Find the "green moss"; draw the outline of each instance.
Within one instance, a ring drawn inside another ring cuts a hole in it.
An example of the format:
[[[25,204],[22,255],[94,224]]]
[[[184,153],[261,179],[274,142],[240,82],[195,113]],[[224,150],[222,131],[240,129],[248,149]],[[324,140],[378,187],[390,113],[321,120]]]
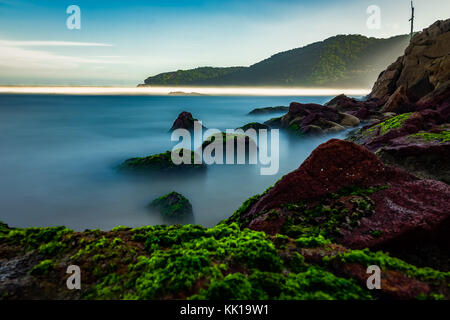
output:
[[[283,264],[274,245],[264,233],[248,230],[240,230],[236,224],[227,225],[223,224],[210,229],[192,225],[162,226],[149,227],[134,229],[133,241],[142,242],[151,256],[140,256],[136,264],[130,264],[127,272],[123,279],[124,294],[120,297],[146,299],[152,299],[160,296],[186,294],[197,283],[201,281],[212,281],[223,278],[223,273],[232,265],[240,265],[244,268],[280,272]],[[88,296],[100,296],[113,290],[104,288],[109,282],[102,281],[99,285],[95,286]],[[126,290],[128,287],[134,290]]]
[[[281,232],[293,238],[303,237],[308,238],[315,239],[320,236],[328,240],[334,241],[340,237],[342,229],[350,230],[358,225],[361,218],[372,215],[375,206],[369,196],[374,193],[389,187],[390,186],[378,186],[364,189],[357,187],[349,187],[343,188],[337,192],[324,196],[318,203],[314,202],[310,204],[305,202],[287,204],[282,207],[289,213]],[[339,199],[351,197],[352,198],[345,200],[353,206],[349,211],[348,207]]]
[[[301,237],[296,240],[296,243],[301,247],[308,248],[323,247],[327,245],[331,244],[331,241],[326,239],[321,235],[319,235],[315,237]]]
[[[64,227],[47,227],[45,228],[33,228],[19,229],[13,228],[9,229],[3,229],[3,232],[0,233],[0,241],[4,241],[11,244],[20,245],[27,250],[31,250],[37,248],[43,244],[53,242],[59,242],[64,239],[65,236],[74,232]]]
[[[383,231],[379,230],[375,230],[371,232],[371,235],[376,238],[380,238],[383,234]]]
[[[391,257],[388,253],[378,252],[372,252],[367,249],[362,250],[350,250],[349,252],[343,253],[331,258],[325,257],[323,261],[328,262],[334,259],[338,259],[344,262],[352,263],[355,262],[368,266],[373,265],[377,265],[382,269],[398,270],[408,275],[420,280],[435,282],[439,282],[448,281],[450,278],[450,272],[441,272],[428,267],[420,268],[407,263],[397,258]]]
[[[391,118],[385,121],[375,125],[366,130],[365,129],[365,133],[372,133],[379,129],[380,129],[380,134],[383,135],[389,132],[390,130],[395,129],[401,128],[404,122],[408,119],[409,119],[412,114],[413,113],[405,113]]]
[[[118,226],[116,227],[115,227],[111,230],[112,232],[125,231],[131,230],[131,228],[130,227],[122,226]]]
[[[440,143],[450,142],[450,131],[442,131],[439,133],[435,133],[423,132],[410,135],[409,137],[416,138],[420,138],[428,142],[432,140],[442,142]]]
[[[54,262],[51,260],[47,259],[42,261],[38,264],[33,267],[30,272],[31,275],[45,275],[49,273],[50,271],[54,269]]]
[[[222,279],[214,280],[208,288],[201,290],[199,294],[192,297],[194,299],[205,299],[220,300],[224,299],[233,300],[322,300],[343,299],[341,300],[357,299],[371,299],[370,293],[360,288],[354,281],[337,277],[330,273],[315,267],[310,267],[305,272],[297,273],[292,273],[287,276],[280,274],[256,271],[249,276],[244,275],[240,273],[231,274]]]
[[[196,153],[190,150],[184,149],[175,150],[181,157],[185,152],[190,153],[190,164],[184,164],[176,165],[172,160],[171,151],[167,151],[163,153],[149,156],[147,157],[136,158],[128,159],[117,168],[123,170],[134,170],[157,171],[164,171],[182,169],[184,170],[189,169],[193,169],[197,170],[206,168],[205,164],[194,164],[194,159],[199,157]]]
[[[76,254],[71,257],[71,260],[76,261],[82,257],[92,255],[97,252],[101,251],[103,249],[110,247],[108,239],[104,236],[100,238],[88,243],[84,248],[79,249],[79,250]],[[112,251],[111,254],[115,254]]]
[[[56,255],[62,251],[63,251],[66,246],[62,243],[57,241],[51,241],[51,242],[44,244],[39,247],[39,252],[45,255],[53,256]]]
[[[161,214],[164,218],[174,218],[192,215],[192,206],[188,199],[182,195],[176,192],[172,192],[168,194],[158,198],[153,201],[149,206],[159,210]]]

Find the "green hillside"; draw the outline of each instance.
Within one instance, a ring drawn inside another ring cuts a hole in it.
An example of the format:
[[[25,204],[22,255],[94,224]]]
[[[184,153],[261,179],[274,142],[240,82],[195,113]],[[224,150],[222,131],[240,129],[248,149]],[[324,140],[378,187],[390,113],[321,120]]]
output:
[[[409,42],[409,37],[405,35],[385,39],[369,38],[359,35],[339,35],[309,45],[276,54],[267,59],[248,67],[215,68],[211,67],[206,67],[159,74],[145,80],[145,85],[224,85],[259,86],[263,85],[280,86],[313,86],[370,87],[376,79],[379,73],[391,62],[401,55]]]

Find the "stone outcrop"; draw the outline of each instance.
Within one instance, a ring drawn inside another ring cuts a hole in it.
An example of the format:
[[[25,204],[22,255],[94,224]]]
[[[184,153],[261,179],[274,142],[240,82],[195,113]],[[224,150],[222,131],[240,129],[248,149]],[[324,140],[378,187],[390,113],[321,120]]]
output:
[[[433,180],[425,180],[419,179],[397,168],[385,166],[377,156],[365,148],[351,142],[333,139],[317,148],[305,162],[296,170],[287,175],[236,217],[244,226],[272,234],[283,233],[293,237],[298,236],[316,236],[320,234],[332,239],[336,242],[355,249],[370,248],[382,248],[389,251],[390,244],[410,240],[410,246],[414,246],[423,239],[431,237],[445,247],[449,244],[448,232],[450,225],[450,185]],[[406,243],[402,250],[409,250]]]
[[[404,56],[400,57],[397,61],[388,67],[386,71],[382,72],[374,86],[368,99],[378,99],[386,101],[400,88],[403,87],[406,97],[412,102],[417,102],[422,98],[447,85],[450,78],[450,19],[443,21],[438,21],[414,36],[410,44],[405,51]]]
[[[274,119],[268,121],[264,124],[276,128],[282,128],[298,134],[324,134],[333,133],[345,130],[347,128],[359,125],[360,121],[358,118],[350,114],[341,113],[329,107],[316,104],[304,104],[295,102],[291,102],[289,109],[289,112],[278,120]]]

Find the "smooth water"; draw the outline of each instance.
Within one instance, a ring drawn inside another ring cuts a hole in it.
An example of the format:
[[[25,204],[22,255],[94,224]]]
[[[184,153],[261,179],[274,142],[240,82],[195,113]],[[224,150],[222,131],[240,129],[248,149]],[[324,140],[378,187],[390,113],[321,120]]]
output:
[[[291,101],[324,103],[333,97],[293,97],[145,96],[69,96],[47,95],[0,95],[0,220],[16,227],[64,225],[77,230],[89,228],[111,229],[119,224],[132,227],[165,223],[158,214],[148,210],[147,205],[154,199],[171,191],[180,192],[190,200],[194,208],[195,223],[211,226],[228,217],[249,197],[262,192],[287,173],[299,167],[314,148],[332,137],[310,138],[293,138],[280,134],[280,170],[275,176],[260,176],[259,166],[227,165],[209,166],[205,173],[196,175],[144,176],[127,175],[116,171],[115,167],[127,158],[158,153],[171,149],[175,142],[171,142],[168,131],[179,113],[184,110],[189,111],[207,127],[223,130],[236,128],[253,121],[263,122],[278,115],[248,116],[248,112],[257,107],[288,105]],[[333,137],[343,138],[346,133],[342,132]]]

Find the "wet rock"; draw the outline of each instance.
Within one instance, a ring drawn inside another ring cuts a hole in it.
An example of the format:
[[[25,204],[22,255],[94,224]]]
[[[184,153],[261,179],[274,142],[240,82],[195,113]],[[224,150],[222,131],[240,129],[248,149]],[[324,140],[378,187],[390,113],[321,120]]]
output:
[[[170,130],[171,131],[178,129],[185,129],[190,131],[194,130],[194,122],[199,120],[194,118],[190,112],[189,112],[184,111],[179,114],[177,118],[174,122]],[[203,125],[202,128],[206,128]]]
[[[381,111],[386,113],[387,112],[391,112],[399,114],[400,113],[405,113],[409,112],[413,110],[413,107],[410,102],[409,99],[406,94],[406,90],[404,86],[400,86],[389,98],[385,105],[383,107]]]
[[[245,131],[249,129],[253,129],[258,130],[256,131],[263,129],[268,130],[271,128],[268,125],[259,123],[257,122],[251,122],[253,123],[249,123],[237,129],[243,129],[241,130]]]
[[[189,217],[193,215],[192,205],[187,198],[180,194],[176,192],[171,192],[171,193],[153,200],[149,206],[150,208],[154,208],[158,210],[163,218],[168,219],[181,219]]]
[[[450,225],[450,186],[444,183],[432,180],[422,180],[399,169],[385,166],[378,157],[365,148],[350,142],[333,139],[317,148],[305,162],[296,170],[287,175],[240,214],[238,220],[251,229],[264,231],[271,234],[284,233],[292,237],[305,236],[316,236],[320,234],[352,249],[371,248],[382,248],[389,251],[390,244],[408,238],[410,245],[420,243],[423,238],[432,235],[436,238],[447,239],[441,243],[446,246],[448,242],[446,231]]]
[[[333,133],[345,130],[348,127],[358,126],[360,122],[359,119],[351,115],[339,112],[329,107],[316,104],[304,104],[293,102],[290,106],[288,113],[279,120],[276,124],[279,123],[280,127],[288,130],[293,133],[310,134],[324,134]]]
[[[281,106],[276,106],[278,107],[273,107],[257,108],[248,113],[248,115],[262,115],[278,113],[285,113],[289,111],[289,107]]]
[[[175,164],[172,160],[172,152],[168,151],[160,154],[152,155],[147,157],[133,158],[127,160],[121,164],[118,168],[120,171],[137,172],[153,172],[157,173],[168,172],[178,172],[201,171],[207,167],[203,164],[196,164],[200,158],[200,155],[192,151],[185,149],[179,149],[172,151],[175,152],[181,157],[186,154],[190,154],[190,163]]]

